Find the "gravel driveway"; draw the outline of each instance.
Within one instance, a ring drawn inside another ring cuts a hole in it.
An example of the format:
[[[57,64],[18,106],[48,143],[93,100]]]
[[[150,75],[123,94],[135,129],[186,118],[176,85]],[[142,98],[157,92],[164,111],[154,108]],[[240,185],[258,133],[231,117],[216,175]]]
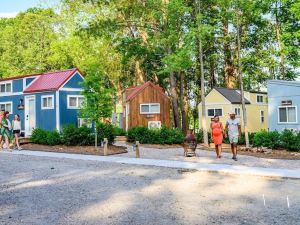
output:
[[[59,224],[74,225],[92,225],[113,224],[117,225],[134,224],[157,224],[161,225],[188,224],[226,224],[230,225],[241,224],[290,224],[295,225],[300,223],[300,180],[273,180],[265,178],[250,176],[233,176],[210,173],[163,168],[127,165],[77,160],[46,158],[6,154],[0,154],[0,224],[10,225],[55,225]],[[287,203],[287,195],[289,200],[289,209]],[[263,195],[266,201],[264,206]]]
[[[243,155],[238,155],[239,162],[232,161],[232,154],[224,152],[222,154],[223,158],[221,160],[216,158],[215,152],[199,149],[196,150],[197,157],[193,157],[189,158],[183,156],[183,148],[168,148],[164,149],[150,148],[140,147],[140,154],[142,158],[157,159],[176,160],[183,161],[208,163],[221,164],[240,165],[252,167],[276,168],[291,169],[300,169],[300,160],[286,160],[276,159],[260,158],[251,156]],[[123,142],[116,142],[115,145],[123,146],[127,147],[128,153],[116,155],[114,156],[127,157],[135,157],[135,153],[132,149],[132,147]]]

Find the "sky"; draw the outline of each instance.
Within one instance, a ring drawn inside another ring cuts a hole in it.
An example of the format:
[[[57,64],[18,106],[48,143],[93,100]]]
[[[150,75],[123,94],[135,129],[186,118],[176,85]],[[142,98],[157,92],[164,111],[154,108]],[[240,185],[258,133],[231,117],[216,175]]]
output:
[[[27,9],[32,7],[51,6],[55,4],[58,0],[0,0],[0,18],[7,17],[12,17],[16,16],[17,13],[27,10]]]

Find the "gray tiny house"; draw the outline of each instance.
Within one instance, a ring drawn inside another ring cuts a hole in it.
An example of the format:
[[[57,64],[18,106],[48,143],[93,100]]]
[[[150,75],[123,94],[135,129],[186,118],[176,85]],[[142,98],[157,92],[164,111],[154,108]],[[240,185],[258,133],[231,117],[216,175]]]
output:
[[[300,131],[300,125],[298,116],[300,112],[300,82],[294,81],[270,80],[268,83],[268,96],[269,118],[269,128],[272,132],[276,130],[280,132],[284,130],[284,129],[288,129],[294,131]]]

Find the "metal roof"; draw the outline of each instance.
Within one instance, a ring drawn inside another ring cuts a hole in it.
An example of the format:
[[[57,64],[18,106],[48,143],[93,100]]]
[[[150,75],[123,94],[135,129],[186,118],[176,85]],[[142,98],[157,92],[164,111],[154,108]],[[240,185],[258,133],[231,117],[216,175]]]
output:
[[[213,88],[216,90],[221,94],[228,100],[233,104],[241,104],[242,102],[242,97],[240,93],[239,93],[237,89],[224,88],[220,87]],[[245,104],[250,104],[250,101],[245,98]]]
[[[46,73],[39,75],[37,79],[30,84],[24,91],[24,93],[29,93],[46,91],[57,90],[77,71],[79,72],[80,71],[76,68],[72,68],[74,69],[68,69],[68,70],[52,72]]]

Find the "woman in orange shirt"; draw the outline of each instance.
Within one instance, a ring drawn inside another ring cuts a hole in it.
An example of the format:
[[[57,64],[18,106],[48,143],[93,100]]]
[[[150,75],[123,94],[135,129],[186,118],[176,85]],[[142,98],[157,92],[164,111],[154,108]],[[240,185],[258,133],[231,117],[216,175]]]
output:
[[[215,150],[217,155],[217,159],[220,159],[221,157],[222,146],[223,138],[223,126],[221,122],[219,120],[219,116],[214,116],[214,118],[211,124],[211,137],[215,145]]]

